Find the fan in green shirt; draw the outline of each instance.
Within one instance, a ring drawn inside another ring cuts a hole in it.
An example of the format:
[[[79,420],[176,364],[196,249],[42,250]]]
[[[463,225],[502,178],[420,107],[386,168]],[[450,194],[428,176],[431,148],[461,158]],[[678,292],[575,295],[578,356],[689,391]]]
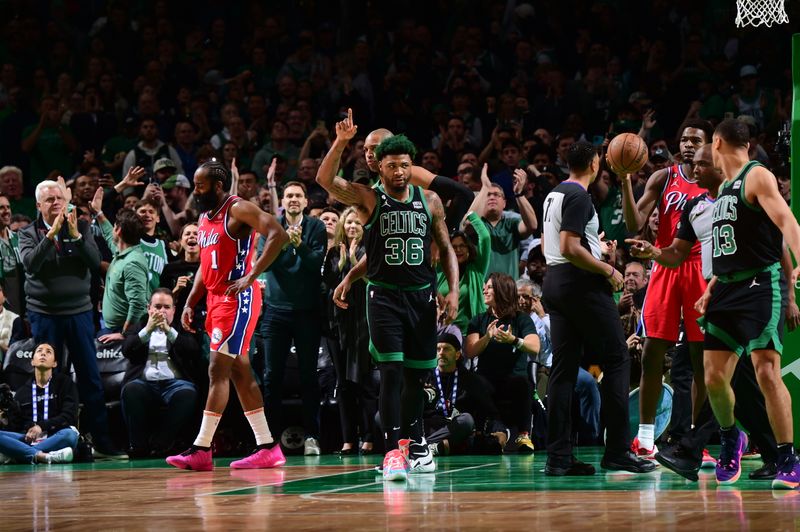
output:
[[[484,280],[487,274],[491,250],[491,237],[487,226],[475,212],[469,212],[465,219],[472,225],[479,240],[476,247],[463,231],[454,232],[451,236],[451,242],[457,258],[459,267],[459,304],[457,316],[453,323],[462,331],[462,335],[466,336],[467,326],[472,318],[486,310],[482,292]],[[438,292],[443,296],[449,293],[448,282],[442,270],[438,266],[437,273]]]
[[[125,332],[129,326],[141,320],[146,314],[149,297],[148,280],[148,263],[139,243],[143,224],[135,212],[123,208],[117,215],[116,223],[113,227],[101,211],[97,216],[103,235],[114,256],[106,275],[102,307],[102,312],[105,328],[111,330],[110,334],[99,336],[100,342],[108,342],[122,339],[121,333]]]
[[[21,148],[30,157],[30,176],[32,184],[36,184],[47,178],[51,171],[57,170],[60,175],[67,176],[73,173],[75,167],[73,156],[79,148],[79,144],[72,133],[68,126],[62,125],[62,113],[53,97],[44,97],[40,105],[40,120],[38,124],[29,126],[23,131]]]
[[[136,213],[142,221],[144,228],[144,233],[141,238],[140,245],[148,264],[148,284],[150,293],[159,287],[161,275],[169,258],[165,242],[156,236],[157,227],[161,220],[156,199],[143,199],[136,204]],[[163,197],[163,192],[158,188],[159,197]]]
[[[481,175],[482,187],[469,209],[479,214],[485,223],[491,238],[491,253],[486,278],[493,272],[500,272],[509,275],[515,280],[519,278],[520,243],[538,228],[538,222],[534,210],[524,193],[528,182],[526,170],[515,169],[513,188],[521,219],[503,211],[506,207],[506,198],[501,186],[491,182],[488,176],[488,167],[485,163]]]

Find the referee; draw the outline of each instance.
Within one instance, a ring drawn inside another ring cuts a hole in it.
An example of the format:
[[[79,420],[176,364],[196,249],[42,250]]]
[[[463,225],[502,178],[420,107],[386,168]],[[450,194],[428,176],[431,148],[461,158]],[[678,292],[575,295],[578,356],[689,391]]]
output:
[[[601,259],[603,245],[598,236],[598,217],[587,189],[597,176],[601,161],[591,143],[577,142],[568,149],[567,160],[570,176],[549,193],[544,203],[543,247],[548,269],[544,282],[543,296],[551,317],[551,335],[553,355],[548,398],[548,457],[544,474],[551,476],[594,475],[595,468],[576,459],[572,454],[571,433],[572,398],[578,372],[584,353],[594,361],[600,362],[603,372],[601,415],[607,430],[606,449],[600,465],[604,469],[641,473],[653,471],[656,467],[653,462],[636,457],[630,450],[628,410],[628,391],[630,360],[618,312],[612,297],[612,289],[617,290],[622,286],[623,278],[621,273]]]

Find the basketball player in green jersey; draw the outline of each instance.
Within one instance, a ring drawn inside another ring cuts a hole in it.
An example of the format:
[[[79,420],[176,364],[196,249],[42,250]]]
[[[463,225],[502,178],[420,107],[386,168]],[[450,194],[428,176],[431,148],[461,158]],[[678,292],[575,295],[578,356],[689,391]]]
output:
[[[800,465],[793,446],[791,397],[781,377],[781,360],[784,312],[787,301],[787,282],[780,265],[784,240],[796,258],[800,258],[800,227],[778,190],[776,177],[758,162],[749,160],[748,151],[750,137],[747,125],[738,120],[728,119],[719,124],[713,135],[712,152],[714,165],[722,170],[725,177],[714,206],[712,221],[712,263],[714,276],[705,294],[697,303],[697,311],[704,315],[699,321],[705,329],[704,350],[705,380],[711,405],[720,427],[721,451],[716,470],[718,484],[729,484],[738,480],[741,472],[741,457],[748,444],[747,436],[734,425],[735,396],[730,383],[739,355],[751,356],[759,386],[765,398],[767,412],[778,446],[777,474],[772,484],[773,488],[797,488],[800,484]],[[794,290],[800,270],[800,266],[792,270],[789,287]]]
[[[339,201],[355,207],[365,229],[368,287],[367,316],[370,335],[370,351],[378,363],[381,376],[379,408],[387,453],[382,467],[385,480],[404,480],[409,472],[433,472],[436,465],[423,437],[422,416],[424,404],[423,382],[427,371],[436,366],[437,311],[436,288],[432,283],[431,242],[436,241],[450,290],[443,303],[443,311],[447,322],[454,320],[458,306],[458,266],[444,220],[444,208],[438,195],[409,184],[416,148],[404,135],[385,138],[374,150],[379,165],[380,183],[375,189],[336,177],[341,150],[357,132],[350,110],[346,119],[336,124],[336,138],[318,171],[317,182]]]

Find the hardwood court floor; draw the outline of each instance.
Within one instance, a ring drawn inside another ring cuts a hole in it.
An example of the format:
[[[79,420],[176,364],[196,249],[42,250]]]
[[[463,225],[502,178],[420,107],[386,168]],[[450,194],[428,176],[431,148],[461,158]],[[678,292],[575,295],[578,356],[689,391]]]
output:
[[[646,475],[603,474],[587,478],[550,478],[543,475],[544,454],[528,456],[476,457],[439,457],[437,473],[413,476],[406,482],[384,483],[373,469],[379,457],[290,457],[286,466],[275,470],[232,470],[227,467],[231,459],[217,459],[214,472],[179,471],[165,466],[161,460],[42,466],[0,466],[0,530],[180,530],[387,530],[551,530],[632,529],[693,531],[698,530],[800,530],[800,491],[771,492],[769,482],[746,480],[746,472],[760,465],[760,461],[746,462],[746,470],[735,487],[717,487],[712,469],[693,484],[663,469]],[[600,450],[581,448],[579,458],[599,465]]]

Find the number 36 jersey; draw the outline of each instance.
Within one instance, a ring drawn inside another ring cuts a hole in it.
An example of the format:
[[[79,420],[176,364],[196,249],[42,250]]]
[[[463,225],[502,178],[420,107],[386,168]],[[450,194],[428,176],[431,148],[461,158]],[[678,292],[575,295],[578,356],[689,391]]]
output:
[[[712,233],[713,245],[712,257],[713,273],[718,276],[722,276],[744,271],[761,269],[781,261],[783,241],[781,232],[760,206],[750,204],[745,197],[745,180],[749,171],[761,164],[751,160],[733,180],[723,182],[714,205]]]
[[[200,265],[204,284],[209,293],[219,295],[223,294],[230,283],[243,277],[251,272],[255,247],[255,231],[246,237],[238,239],[233,237],[228,231],[228,219],[231,206],[242,198],[230,195],[216,212],[207,212],[200,215],[198,230],[198,243],[201,249],[200,254]]]
[[[367,257],[367,276],[370,282],[393,288],[408,289],[421,288],[431,283],[435,276],[431,262],[432,218],[422,188],[410,185],[408,200],[399,202],[388,195],[382,185],[375,187],[376,205],[369,223],[365,227],[365,246]]]

